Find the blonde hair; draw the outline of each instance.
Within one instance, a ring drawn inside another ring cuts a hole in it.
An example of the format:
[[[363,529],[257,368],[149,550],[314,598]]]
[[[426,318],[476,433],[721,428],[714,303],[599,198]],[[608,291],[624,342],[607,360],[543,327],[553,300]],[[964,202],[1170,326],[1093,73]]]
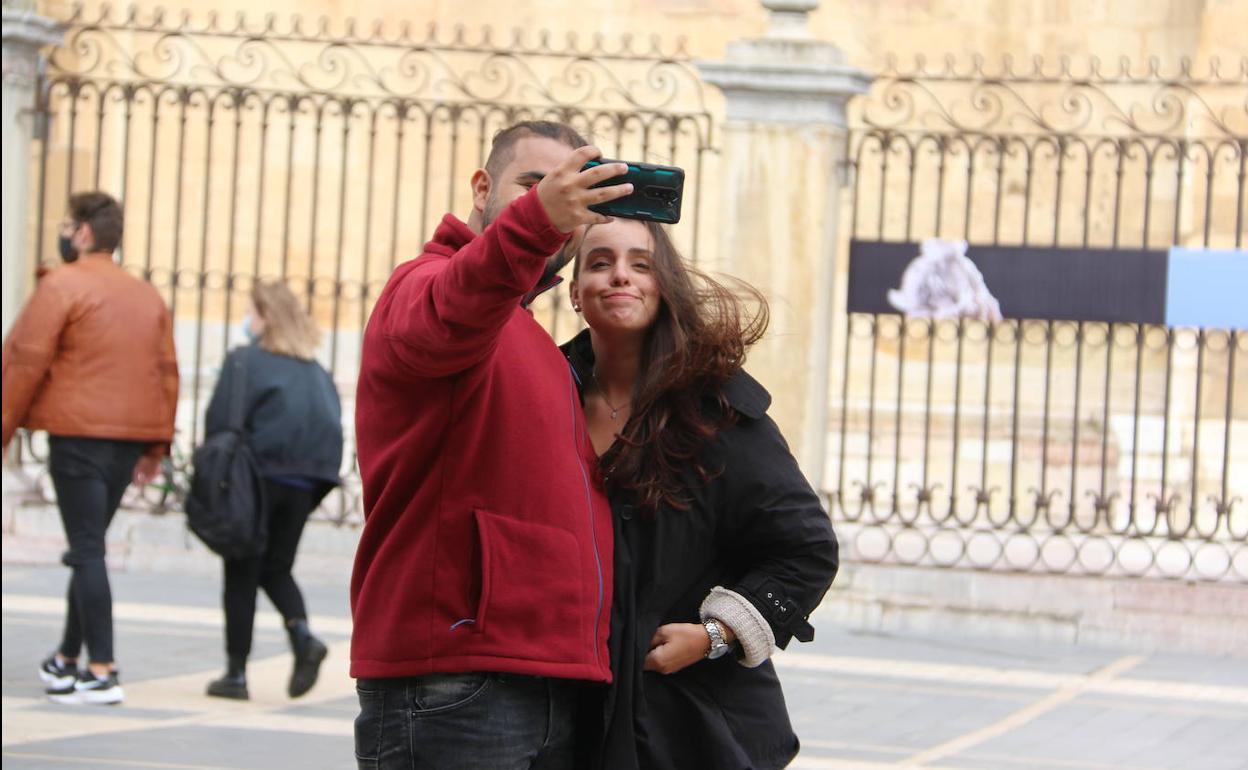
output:
[[[264,321],[264,329],[258,345],[266,351],[303,360],[313,360],[322,334],[289,288],[282,282],[256,283],[252,293],[252,301],[257,312]]]

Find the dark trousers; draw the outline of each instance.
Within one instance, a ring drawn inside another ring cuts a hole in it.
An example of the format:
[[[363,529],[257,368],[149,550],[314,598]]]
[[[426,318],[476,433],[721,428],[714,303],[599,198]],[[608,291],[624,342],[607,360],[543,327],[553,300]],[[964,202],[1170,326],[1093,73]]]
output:
[[[361,679],[356,683],[361,710],[354,727],[357,764],[360,770],[561,770],[578,768],[574,742],[578,705],[583,683],[550,678],[492,673],[452,673],[393,679]]]
[[[245,559],[224,559],[224,579],[223,602],[225,617],[227,655],[246,659],[251,649],[258,587],[262,588],[285,620],[306,619],[307,614],[302,594],[291,573],[297,549],[305,524],[320,497],[311,491],[266,480],[268,536],[267,547],[262,555]]]
[[[66,622],[59,654],[67,658],[78,658],[85,640],[91,662],[101,664],[114,663],[112,604],[111,590],[105,563],[105,536],[138,461],[148,444],[142,442],[74,437],[49,436],[49,471],[56,492],[58,505],[69,546],[61,561],[73,570],[68,589]]]

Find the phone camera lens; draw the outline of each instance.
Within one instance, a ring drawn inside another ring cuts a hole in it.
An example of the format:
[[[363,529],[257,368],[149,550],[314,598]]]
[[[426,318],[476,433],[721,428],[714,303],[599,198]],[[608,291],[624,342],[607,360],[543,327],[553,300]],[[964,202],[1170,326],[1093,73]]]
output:
[[[645,191],[646,197],[669,204],[675,200],[676,196],[676,191],[670,188],[654,186],[648,186]]]

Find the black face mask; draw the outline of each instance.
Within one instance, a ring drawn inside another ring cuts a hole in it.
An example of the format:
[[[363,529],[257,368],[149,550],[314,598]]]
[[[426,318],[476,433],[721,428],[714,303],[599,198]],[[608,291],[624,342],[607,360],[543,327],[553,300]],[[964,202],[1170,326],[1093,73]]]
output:
[[[65,262],[73,262],[77,260],[79,255],[77,251],[72,244],[72,237],[61,235],[58,240],[58,247],[61,258]]]

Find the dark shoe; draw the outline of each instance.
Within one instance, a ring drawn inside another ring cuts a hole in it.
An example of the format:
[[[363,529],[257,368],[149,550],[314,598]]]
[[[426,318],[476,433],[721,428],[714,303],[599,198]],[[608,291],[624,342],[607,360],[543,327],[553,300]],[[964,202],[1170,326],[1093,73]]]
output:
[[[209,683],[206,692],[209,696],[226,698],[238,700],[249,700],[246,678],[246,657],[229,656],[227,660],[227,670],[223,676]]]
[[[250,700],[245,675],[233,676],[227,674],[207,684],[206,694],[210,696],[239,700]]]
[[[288,632],[294,657],[294,666],[288,686],[288,697],[296,698],[306,694],[315,684],[318,678],[320,665],[327,656],[328,650],[325,644],[311,634],[305,620],[296,620],[288,624]]]
[[[44,660],[41,664],[38,672],[41,680],[49,692],[54,690],[61,691],[72,688],[78,676],[78,671],[76,663],[70,662],[63,664],[59,663],[55,653]]]
[[[74,684],[66,688],[48,689],[47,694],[53,702],[74,705],[88,704],[95,705],[118,705],[124,700],[124,691],[120,685],[117,672],[111,672],[106,679],[99,679],[88,670],[81,673]]]

